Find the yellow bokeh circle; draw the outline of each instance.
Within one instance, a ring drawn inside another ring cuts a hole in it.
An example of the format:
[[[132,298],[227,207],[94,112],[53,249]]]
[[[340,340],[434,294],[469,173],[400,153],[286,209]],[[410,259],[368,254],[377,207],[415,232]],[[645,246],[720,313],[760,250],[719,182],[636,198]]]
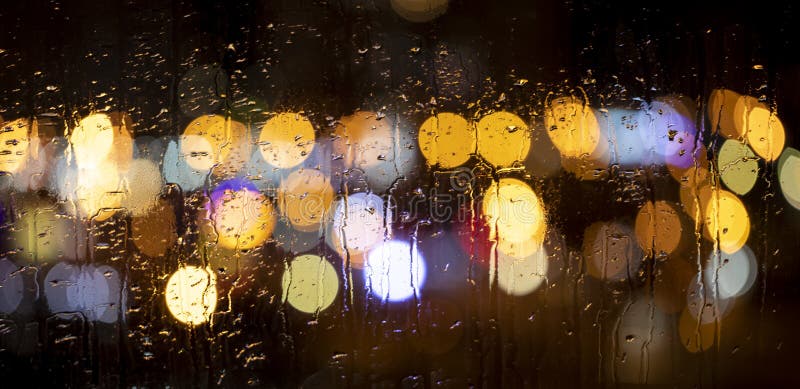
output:
[[[594,154],[601,138],[600,126],[596,115],[593,110],[575,97],[570,96],[552,99],[546,108],[545,115],[545,126],[550,139],[563,156],[575,158]]]
[[[72,130],[69,140],[72,146],[76,163],[80,168],[99,168],[108,157],[112,149],[114,141],[114,130],[110,116],[103,113],[94,113],[80,120],[79,124]]]
[[[305,161],[314,148],[316,138],[314,128],[310,121],[300,113],[287,113],[278,114],[269,119],[262,128],[259,139],[260,151],[265,161],[278,168],[290,168],[296,166]]]
[[[521,242],[528,241],[539,242],[543,241],[546,228],[545,214],[541,201],[532,188],[522,181],[511,178],[504,178],[493,183],[485,193],[482,208],[483,216],[490,229],[490,239],[509,242]]]
[[[30,136],[31,126],[29,121],[24,119],[18,119],[10,122],[4,123],[0,129],[0,171],[13,174],[21,170],[25,164],[29,155]]]
[[[216,308],[217,300],[216,277],[211,270],[193,266],[186,266],[180,268],[170,276],[167,282],[165,296],[167,307],[169,311],[176,320],[189,325],[197,325],[207,322]]]
[[[724,190],[718,189],[712,189],[705,212],[706,237],[714,241],[718,241],[719,247],[723,252],[730,254],[735,253],[745,245],[749,236],[750,230],[750,222],[747,210],[739,198],[733,193]]]
[[[260,192],[249,190],[240,190],[238,191],[226,191],[220,200],[213,205],[211,217],[217,236],[217,243],[224,248],[230,249],[247,250],[261,245],[270,237],[274,229],[276,221],[272,203]]]
[[[745,130],[747,141],[756,154],[768,161],[772,161],[778,158],[782,151],[785,145],[786,136],[784,126],[778,117],[771,111],[763,107],[756,107],[748,112]]]
[[[498,167],[508,167],[519,161],[525,161],[531,146],[531,135],[525,122],[515,114],[503,111],[490,114],[482,118],[477,125],[477,150],[482,157],[491,164]]]
[[[474,127],[465,119],[459,115],[445,112],[437,114],[429,118],[420,126],[418,137],[420,150],[430,166],[437,165],[443,168],[450,168],[459,166],[466,162],[474,152],[476,147],[476,139]]]
[[[181,138],[181,154],[187,163],[192,169],[200,171],[212,169],[215,165],[227,162],[233,153],[241,154],[240,150],[247,149],[249,143],[246,137],[246,129],[243,124],[220,115],[203,115],[193,120],[186,128]]]

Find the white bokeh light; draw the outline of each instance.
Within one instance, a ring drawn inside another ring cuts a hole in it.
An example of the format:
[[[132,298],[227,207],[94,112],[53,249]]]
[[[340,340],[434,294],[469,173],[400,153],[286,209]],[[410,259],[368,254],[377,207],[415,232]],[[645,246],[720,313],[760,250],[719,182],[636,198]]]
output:
[[[704,280],[706,284],[712,286],[716,285],[718,296],[723,299],[735,298],[742,295],[750,290],[755,282],[758,266],[753,252],[747,245],[735,253],[729,254],[722,252],[712,254],[707,265],[704,270]]]
[[[109,266],[79,265],[60,262],[49,271],[46,277],[44,290],[49,309],[52,313],[75,312],[81,312],[88,320],[110,323],[116,322],[119,317],[123,287],[118,272]]]
[[[332,246],[341,253],[348,252],[355,254],[365,252],[382,240],[387,233],[385,223],[387,219],[392,220],[388,209],[385,210],[383,199],[375,194],[367,193],[355,193],[333,203],[333,218],[331,239]]]
[[[377,246],[368,253],[364,274],[365,280],[372,294],[384,300],[395,302],[404,301],[418,294],[425,280],[426,272],[424,259],[420,254],[416,247],[402,241],[386,241]]]

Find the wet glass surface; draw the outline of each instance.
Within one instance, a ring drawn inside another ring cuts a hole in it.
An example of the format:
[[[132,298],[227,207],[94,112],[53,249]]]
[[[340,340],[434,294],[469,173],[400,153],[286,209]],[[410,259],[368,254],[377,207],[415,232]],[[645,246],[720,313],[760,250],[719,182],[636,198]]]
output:
[[[793,3],[691,2],[609,4],[597,1],[392,0],[388,1],[50,1],[5,3],[0,11],[0,370],[0,386],[17,387],[633,387],[797,387],[799,301],[800,153],[795,129],[800,125],[800,33]]]

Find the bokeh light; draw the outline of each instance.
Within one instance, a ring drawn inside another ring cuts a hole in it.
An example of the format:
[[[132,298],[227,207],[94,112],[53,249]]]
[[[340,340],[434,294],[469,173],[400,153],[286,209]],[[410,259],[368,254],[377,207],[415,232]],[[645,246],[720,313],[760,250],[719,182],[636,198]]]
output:
[[[751,149],[745,144],[733,139],[729,139],[724,141],[717,155],[717,167],[722,181],[726,187],[735,193],[741,195],[747,194],[754,186],[758,177],[758,165],[757,158]]]
[[[785,199],[794,208],[800,210],[800,151],[793,148],[786,148],[782,154],[778,162],[778,176],[781,190]]]
[[[73,148],[75,160],[79,167],[88,168],[95,168],[101,165],[105,161],[112,149],[114,141],[114,132],[110,116],[103,113],[95,113],[80,120],[79,125],[72,130],[69,140]]]
[[[476,150],[477,141],[474,127],[465,119],[456,113],[442,112],[428,118],[419,128],[418,139],[420,150],[429,165],[437,165],[442,168],[452,168],[464,164]]]
[[[260,150],[265,161],[273,166],[280,168],[290,168],[298,165],[305,160],[314,148],[316,138],[314,128],[309,120],[303,114],[286,112],[275,115],[266,122],[261,130],[259,140]]]
[[[710,285],[716,287],[717,291],[717,296],[722,299],[734,298],[742,295],[749,291],[755,283],[758,267],[754,252],[746,245],[739,250],[731,254],[717,251],[712,252],[703,272],[704,281],[705,285]]]
[[[333,265],[324,258],[314,255],[302,255],[296,257],[290,262],[283,275],[282,280],[283,301],[288,303],[294,308],[305,313],[316,313],[326,309],[334,302],[339,290],[339,278]]]
[[[713,322],[709,323],[700,323],[686,308],[681,314],[679,319],[678,330],[681,342],[685,349],[691,353],[697,353],[705,351],[711,348],[715,343],[717,335],[717,324]]]
[[[386,112],[357,111],[350,115],[343,117],[335,123],[335,127],[330,139],[331,148],[325,150],[330,153],[329,161],[337,168],[347,169],[340,175],[352,179],[353,174],[362,175],[372,192],[382,192],[393,186],[400,177],[407,178],[417,167],[418,156],[416,131],[410,131],[400,115],[387,116]],[[332,176],[340,176],[339,171],[334,171]]]
[[[734,300],[721,297],[719,288],[714,277],[706,277],[703,270],[699,272],[695,269],[686,290],[686,309],[693,319],[702,324],[716,323],[722,320],[724,316],[729,313],[734,304]]]
[[[278,204],[281,214],[288,219],[292,226],[298,230],[308,232],[318,230],[326,217],[334,196],[333,189],[330,184],[328,177],[319,170],[309,169],[300,169],[293,172],[282,182],[278,191]]]
[[[9,314],[17,310],[23,297],[23,284],[22,273],[18,271],[20,269],[11,261],[2,257],[0,260],[0,313]]]
[[[494,182],[486,191],[483,199],[482,210],[483,217],[490,228],[490,239],[509,242],[521,242],[525,241],[542,242],[546,231],[546,223],[544,211],[541,201],[534,191],[525,182],[511,178],[502,178],[498,182]]]
[[[625,280],[636,274],[642,262],[642,253],[631,228],[626,225],[616,222],[595,222],[584,231],[583,254],[586,261],[588,274],[597,279],[613,281]]]
[[[76,164],[72,164],[67,160],[60,160],[55,170],[56,184],[60,197],[77,205],[75,214],[80,217],[100,221],[110,218],[122,207],[125,196],[122,177],[130,167],[133,154],[133,143],[130,132],[132,125],[128,114],[113,111],[111,114],[97,113],[84,117],[72,131],[69,139]]]
[[[549,262],[547,250],[540,244],[539,248],[532,253],[522,258],[514,257],[497,250],[497,263],[496,267],[497,277],[497,283],[501,290],[510,295],[517,296],[523,296],[534,292],[546,281],[548,272]],[[489,274],[490,280],[494,280],[495,274],[495,267],[491,265]]]
[[[617,355],[624,355],[626,359],[610,358],[611,369],[606,370],[606,374],[624,386],[631,386],[666,385],[673,378],[673,371],[672,346],[675,341],[671,324],[671,317],[664,312],[643,293],[637,293],[621,311],[616,323],[617,327],[613,331],[611,353]]]
[[[449,0],[391,0],[390,3],[393,10],[404,19],[416,23],[423,23],[432,21],[447,11]]]
[[[197,325],[207,322],[216,308],[217,298],[216,277],[212,270],[188,265],[179,269],[167,280],[165,295],[167,307],[174,318],[183,323],[191,325]]]
[[[69,165],[65,160],[61,160],[54,172],[56,180],[56,188],[60,198],[68,202],[67,212],[75,216],[100,222],[106,220],[112,216],[121,208],[125,194],[119,171],[114,163],[108,162],[103,166],[92,166],[85,168],[78,168],[74,165]]]
[[[160,169],[154,162],[146,159],[136,159],[132,161],[128,170],[123,176],[125,183],[125,196],[122,202],[121,206],[125,208],[134,216],[140,216],[145,214],[155,206],[158,197],[164,184]]]
[[[52,267],[45,277],[44,292],[51,313],[80,312],[89,320],[113,323],[118,320],[121,310],[122,285],[118,272],[109,266],[80,265],[61,262]]]
[[[561,156],[561,165],[564,170],[573,174],[580,180],[591,181],[599,180],[606,176],[602,173],[608,168],[611,161],[611,145],[605,134],[600,133],[598,145],[591,154],[585,155],[578,157],[571,157],[564,155]]]
[[[800,158],[798,134],[800,98],[792,85],[800,82],[800,12],[761,4],[693,4],[643,3],[620,8],[601,1],[266,1],[224,6],[218,0],[10,3],[1,11],[0,78],[0,243],[0,372],[7,386],[422,387],[719,387],[800,385],[794,355],[800,348],[800,267],[793,262],[800,243]]]
[[[195,190],[203,185],[207,177],[207,171],[200,171],[196,170],[189,165],[186,158],[198,158],[198,156],[190,156],[182,155],[180,151],[182,140],[174,140],[168,140],[166,149],[164,154],[162,166],[163,175],[166,182],[176,184],[184,191],[191,191]],[[190,142],[202,138],[196,136],[182,137],[182,139]],[[206,156],[211,156],[210,146],[203,149]],[[210,145],[207,141],[203,140],[202,142]]]
[[[714,89],[710,95],[707,110],[708,117],[710,121],[712,132],[718,132],[728,138],[737,139],[743,135],[737,127],[735,120],[735,115],[734,111],[738,101],[742,96],[738,93],[728,89]]]
[[[390,215],[385,214],[384,201],[376,194],[356,193],[336,201],[334,208],[331,238],[333,246],[339,253],[353,255],[365,252],[382,240],[387,233],[385,222],[387,218],[391,221]],[[351,256],[351,265],[359,266],[358,262]]]
[[[120,172],[126,173],[133,159],[134,143],[133,137],[134,131],[134,124],[131,117],[127,112],[117,111],[113,111],[108,113],[112,126],[114,136],[111,150],[108,155],[108,160],[116,165]]]
[[[682,154],[680,154],[667,163],[668,173],[682,186],[694,185],[696,183],[705,181],[709,166],[707,155],[707,148],[702,144],[697,144],[694,149],[689,148]]]
[[[505,255],[518,259],[522,259],[535,253],[542,249],[542,241],[532,235],[529,239],[518,241],[512,241],[497,237],[487,240],[487,247],[493,251],[496,250]],[[493,230],[490,226],[488,229],[490,235]],[[491,245],[496,242],[496,247]]]
[[[217,165],[221,165],[219,170],[236,170],[242,167],[249,157],[249,147],[250,143],[247,137],[246,127],[241,123],[219,115],[201,115],[188,124],[180,139],[180,154],[191,168],[198,171],[208,171]]]
[[[573,96],[555,98],[550,101],[545,113],[545,126],[552,142],[565,157],[577,158],[594,154],[601,138],[600,126],[595,111]]]
[[[651,254],[657,257],[662,257],[672,253],[678,248],[683,233],[683,229],[677,209],[665,201],[660,200],[655,202],[647,202],[640,208],[635,221],[635,233],[639,246]]]
[[[187,164],[191,168],[198,171],[206,171],[212,168],[216,162],[218,153],[210,141],[206,138],[200,135],[184,134],[180,140],[181,157]]]
[[[274,229],[276,220],[272,203],[251,183],[244,179],[239,178],[226,181],[217,186],[211,194],[211,203],[207,215],[213,223],[217,236],[217,243],[225,248],[242,250],[251,249],[264,243],[271,235]]]
[[[68,250],[69,242],[74,242],[75,238],[69,234],[70,227],[67,218],[59,210],[55,201],[45,198],[38,198],[22,197],[17,205],[17,213],[12,235],[13,243],[18,255],[22,257],[26,263],[32,264],[55,261]]]
[[[343,117],[339,120],[333,134],[333,155],[337,158],[341,157],[347,167],[367,168],[381,164],[391,155],[393,147],[391,122],[381,114],[368,111],[356,111],[351,115]]]
[[[113,112],[109,114],[103,113],[95,113],[81,119],[78,125],[72,129],[69,139],[77,166],[82,169],[97,169],[104,168],[110,162],[116,165],[118,169],[127,169],[127,165],[132,157],[133,153],[133,144],[131,132],[132,124],[128,115],[120,112]]]
[[[661,159],[668,164],[685,163],[690,161],[679,157],[683,154],[690,152],[695,148],[695,137],[697,133],[693,120],[695,116],[692,109],[687,106],[691,103],[684,102],[685,99],[678,96],[667,96],[654,101],[639,111],[639,134],[642,139],[645,150],[652,151]],[[689,166],[684,164],[683,168]]]
[[[747,137],[747,133],[749,126],[750,114],[753,110],[758,109],[769,110],[766,104],[760,101],[760,99],[749,95],[743,95],[739,97],[734,105],[733,116],[734,124],[738,135],[737,139],[744,141]]]
[[[376,245],[367,255],[364,273],[366,283],[372,294],[385,301],[398,302],[406,300],[414,296],[418,296],[426,277],[426,265],[424,259],[419,252],[416,245],[411,245],[405,242],[394,240],[388,240]]]
[[[600,114],[598,119],[601,126],[601,134],[604,134],[607,139],[611,149],[610,153],[612,158],[611,162],[618,164],[625,167],[633,167],[646,165],[652,162],[650,159],[651,150],[647,149],[640,133],[643,129],[641,128],[647,123],[640,123],[640,119],[647,118],[638,110],[629,109],[609,108],[605,114]],[[595,157],[602,155],[595,152]],[[599,143],[598,148],[603,147]]]
[[[709,183],[705,182],[708,179],[704,179],[695,185],[689,185],[696,180],[682,181],[679,191],[679,195],[684,212],[691,217],[694,221],[702,223],[705,219],[705,213],[712,194],[712,187]],[[694,177],[699,180],[701,176],[707,175],[708,171],[703,168],[697,169],[695,175],[687,175],[687,177]]]
[[[745,131],[747,141],[754,151],[761,157],[768,161],[772,161],[778,158],[785,145],[786,136],[784,126],[778,117],[771,111],[765,107],[754,107],[747,115]]]
[[[519,161],[525,161],[531,146],[531,135],[525,122],[515,114],[505,111],[501,111],[484,116],[477,124],[477,152],[489,163],[497,167],[508,167]]]
[[[744,205],[738,197],[732,193],[721,189],[714,189],[711,193],[708,205],[705,210],[705,217],[706,237],[718,243],[720,249],[726,253],[733,253],[741,249],[746,243],[750,233],[750,218]]]
[[[61,147],[67,144],[63,139],[55,136],[52,122],[48,120],[38,120],[35,116],[30,122],[30,132],[26,139],[15,139],[16,135],[11,135],[4,132],[0,133],[0,148],[4,147],[6,151],[0,149],[0,172],[4,171],[13,174],[13,186],[20,191],[34,191],[44,189],[48,183],[48,177],[56,159],[65,155]],[[14,155],[27,158],[15,160]],[[12,165],[18,169],[14,172],[10,171]],[[23,150],[22,145],[27,142],[27,147]],[[5,165],[10,170],[3,170]],[[43,134],[39,133],[41,127]],[[14,164],[20,162],[19,166]],[[7,158],[4,163],[3,158]]]
[[[0,172],[4,172],[14,174],[21,170],[25,165],[29,156],[29,147],[31,142],[30,135],[31,127],[29,121],[24,119],[18,119],[10,122],[3,123],[0,129]]]

